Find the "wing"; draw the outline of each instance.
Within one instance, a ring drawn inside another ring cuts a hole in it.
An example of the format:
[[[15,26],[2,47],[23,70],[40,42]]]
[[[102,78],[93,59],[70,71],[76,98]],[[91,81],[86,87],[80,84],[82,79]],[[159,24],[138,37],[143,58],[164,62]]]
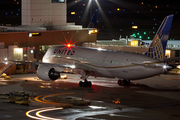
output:
[[[36,62],[30,62],[22,61],[8,60],[8,61],[16,63],[16,62],[25,63],[33,63],[37,65],[47,65],[53,67],[60,67],[64,69],[68,67],[69,68],[74,69],[75,68],[84,70],[97,71],[92,67],[90,66],[86,63],[82,63],[68,64],[64,64],[54,63],[50,63]]]

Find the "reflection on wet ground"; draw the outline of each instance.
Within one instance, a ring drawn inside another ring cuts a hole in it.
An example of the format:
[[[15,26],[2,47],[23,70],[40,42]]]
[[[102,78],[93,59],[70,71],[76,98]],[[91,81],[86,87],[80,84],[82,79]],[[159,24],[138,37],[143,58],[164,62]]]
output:
[[[25,91],[31,94],[36,95],[36,97],[30,99],[30,105],[28,106],[18,105],[0,102],[0,119],[4,119],[9,120],[13,118],[27,120],[31,119],[60,120],[87,120],[91,119],[102,120],[115,120],[119,119],[128,120],[130,119],[135,120],[143,119],[152,120],[180,120],[180,78],[179,80],[180,75],[166,75],[156,76],[152,78],[145,79],[138,81],[132,81],[131,86],[118,86],[116,79],[101,78],[97,78],[89,77],[89,79],[93,84],[92,88],[81,88],[77,86],[80,80],[78,75],[72,74],[68,75],[68,79],[60,79],[56,81],[43,81],[35,79],[35,74],[31,74],[29,75],[15,76],[11,76],[12,79],[10,81],[6,81],[0,80],[0,91],[5,92],[9,92],[13,90],[18,91]],[[56,95],[65,98],[75,98],[81,100],[87,100],[91,101],[91,105],[74,105],[67,107],[63,106],[62,100],[54,102],[49,99],[51,97],[55,98]],[[119,100],[118,105],[113,102],[114,100]]]
[[[5,80],[0,80],[0,86],[12,85],[17,83],[19,82]]]

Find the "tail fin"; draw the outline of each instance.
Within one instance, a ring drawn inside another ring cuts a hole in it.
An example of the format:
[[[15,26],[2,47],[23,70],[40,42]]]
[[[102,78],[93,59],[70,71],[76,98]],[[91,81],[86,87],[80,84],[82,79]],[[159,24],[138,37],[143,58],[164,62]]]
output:
[[[172,20],[174,15],[169,15],[165,17],[155,36],[152,42],[147,50],[145,54],[146,55],[148,56],[162,61],[164,59],[166,47],[167,45],[167,41],[169,37],[169,34],[171,27]]]
[[[96,21],[97,13],[94,13],[89,24],[88,24],[87,28],[96,28]]]

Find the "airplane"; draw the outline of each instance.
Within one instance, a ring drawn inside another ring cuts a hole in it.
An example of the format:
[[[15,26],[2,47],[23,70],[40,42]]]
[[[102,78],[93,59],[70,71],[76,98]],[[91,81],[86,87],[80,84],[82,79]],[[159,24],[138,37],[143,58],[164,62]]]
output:
[[[139,54],[121,51],[117,51],[107,50],[101,49],[89,48],[74,46],[72,44],[68,44],[65,46],[56,46],[49,49],[45,54],[42,60],[42,63],[35,63],[39,65],[37,71],[37,76],[41,79],[47,81],[51,80],[52,81],[57,80],[60,76],[61,72],[68,67],[73,69],[77,72],[81,74],[81,79],[85,81],[79,81],[79,87],[91,87],[92,85],[91,81],[86,80],[89,76],[102,77],[114,78],[118,78],[118,85],[130,85],[130,80],[137,80],[155,76],[160,74],[169,67],[163,62],[164,60],[166,47],[173,18],[174,15],[167,15],[164,19],[155,35],[153,40],[149,47],[145,53],[146,54]]]
[[[126,85],[130,85],[130,80],[137,80],[146,78],[158,75],[170,68],[166,63],[166,61],[176,60],[180,60],[180,57],[176,58],[165,58],[165,53],[167,42],[169,35],[174,14],[165,17],[153,39],[153,40],[146,52],[143,54],[139,54],[121,51],[117,51],[101,49],[89,48],[73,46],[71,43],[66,44],[66,46],[55,46],[49,49],[45,54],[41,62],[33,62],[38,65],[37,71],[37,75],[41,80],[48,81],[53,81],[59,79],[61,74],[64,69],[69,68],[74,69],[75,73],[81,74],[81,79],[85,81],[79,81],[79,87],[91,87],[92,85],[91,81],[86,80],[89,76],[102,77],[114,78],[118,78],[118,85],[122,86]],[[9,61],[16,63],[17,62],[24,62],[26,61],[21,61],[7,60],[7,57],[4,61],[4,65]]]

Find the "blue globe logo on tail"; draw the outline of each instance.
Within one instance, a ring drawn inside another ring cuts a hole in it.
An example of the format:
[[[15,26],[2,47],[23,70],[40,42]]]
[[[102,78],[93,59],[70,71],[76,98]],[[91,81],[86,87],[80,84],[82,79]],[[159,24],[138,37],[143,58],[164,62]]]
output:
[[[165,17],[155,36],[152,42],[146,52],[145,55],[150,57],[153,58],[157,59],[161,61],[164,59],[166,47],[167,45],[167,39],[168,41],[170,31],[173,18],[174,15],[169,15]]]

